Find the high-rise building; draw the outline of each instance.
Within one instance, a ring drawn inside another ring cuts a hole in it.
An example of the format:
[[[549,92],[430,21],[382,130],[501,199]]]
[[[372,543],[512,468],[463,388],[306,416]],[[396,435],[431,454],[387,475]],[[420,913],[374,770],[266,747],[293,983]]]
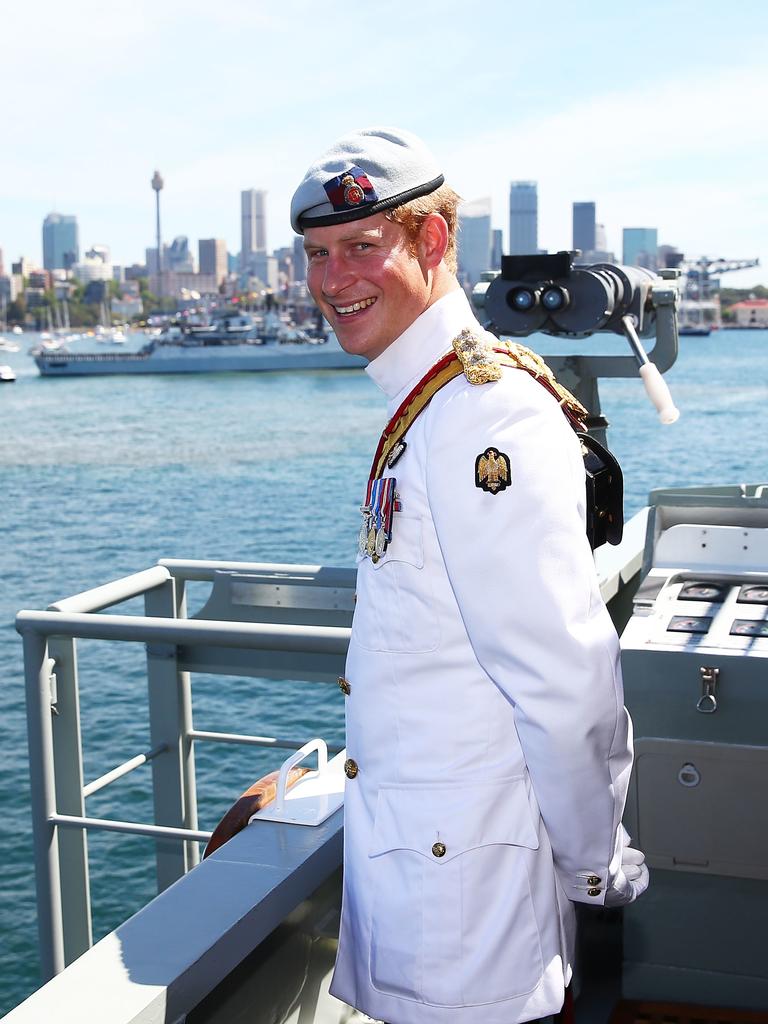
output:
[[[305,281],[307,276],[307,261],[303,243],[303,236],[297,234],[293,241],[293,274],[295,282],[301,281]]]
[[[572,248],[580,250],[584,254],[590,253],[597,249],[596,238],[596,210],[594,202],[573,202],[572,207]]]
[[[194,256],[189,246],[189,240],[187,236],[176,236],[167,251],[167,259],[164,254],[163,269],[179,273],[196,273]]]
[[[514,255],[536,253],[538,249],[538,214],[537,183],[533,181],[513,181],[510,185],[509,217],[510,221],[509,252]]]
[[[622,262],[629,266],[641,266],[649,269],[656,270],[658,266],[658,245],[656,228],[623,228],[623,255]]]
[[[251,254],[249,262],[249,273],[271,291],[276,292],[279,288],[278,265],[278,261],[276,257],[272,255],[268,255],[265,251],[262,251]]]
[[[199,270],[200,274],[213,275],[219,284],[228,275],[226,243],[223,239],[202,239],[198,241]]]
[[[241,250],[240,261],[242,270],[247,270],[251,262],[252,253],[265,253],[267,248],[266,231],[266,191],[262,190],[250,189],[241,192]]]
[[[490,270],[501,270],[501,259],[503,252],[503,233],[501,229],[493,229],[492,236],[491,263]]]
[[[79,261],[79,251],[78,228],[76,216],[63,215],[53,212],[44,219],[42,232],[43,238],[43,263],[45,269],[69,269]]]
[[[490,268],[492,236],[491,217],[491,201],[489,197],[469,202],[462,203],[459,208],[458,217],[459,228],[458,233],[458,261],[459,279],[465,285],[471,287],[479,281],[482,273]]]

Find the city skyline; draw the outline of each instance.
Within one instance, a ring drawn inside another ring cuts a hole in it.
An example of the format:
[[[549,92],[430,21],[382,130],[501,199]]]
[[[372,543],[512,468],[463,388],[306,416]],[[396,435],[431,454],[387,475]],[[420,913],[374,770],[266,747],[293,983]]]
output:
[[[122,11],[76,1],[65,8],[43,0],[33,9],[19,9],[8,28],[0,86],[11,101],[4,115],[4,164],[0,182],[0,243],[8,265],[23,255],[42,266],[41,222],[53,210],[78,217],[81,249],[108,243],[117,264],[139,262],[154,243],[154,199],[148,182],[156,166],[163,174],[163,240],[224,238],[231,253],[240,250],[240,192],[254,187],[268,191],[267,234],[272,248],[293,244],[287,213],[291,193],[309,162],[340,133],[364,124],[397,124],[421,134],[439,158],[447,179],[467,201],[491,196],[494,228],[507,228],[508,192],[512,180],[538,181],[539,247],[552,250],[571,246],[572,202],[596,201],[608,248],[620,254],[624,227],[657,225],[659,242],[676,245],[689,256],[759,257],[763,266],[731,275],[728,283],[741,288],[768,280],[768,131],[762,111],[768,90],[765,17],[756,2],[745,2],[729,19],[714,2],[667,4],[649,0],[639,21],[632,11],[577,10],[559,1],[549,9],[546,47],[534,19],[520,19],[509,5],[492,0],[474,20],[460,2],[427,0],[416,11],[397,0],[386,20],[361,10],[355,23],[362,43],[347,45],[316,6],[297,0],[294,9],[275,13],[257,4],[225,0],[214,9],[199,2],[138,0],[128,19]],[[49,110],[52,95],[62,100],[40,130],[35,111]],[[294,32],[297,16],[312,47],[303,52]],[[408,32],[397,29],[398,12],[407,17]]]

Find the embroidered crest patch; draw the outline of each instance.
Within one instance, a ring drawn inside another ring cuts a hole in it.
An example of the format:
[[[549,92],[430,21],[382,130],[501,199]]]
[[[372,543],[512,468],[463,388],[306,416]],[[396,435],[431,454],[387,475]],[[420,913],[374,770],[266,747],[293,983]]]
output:
[[[477,456],[475,464],[475,483],[478,488],[493,494],[499,493],[511,484],[511,469],[509,457],[504,453],[492,447],[488,447],[485,451]]]
[[[355,208],[361,205],[376,202],[378,198],[376,191],[365,173],[360,167],[353,166],[342,174],[333,178],[323,186],[335,211],[340,212]]]

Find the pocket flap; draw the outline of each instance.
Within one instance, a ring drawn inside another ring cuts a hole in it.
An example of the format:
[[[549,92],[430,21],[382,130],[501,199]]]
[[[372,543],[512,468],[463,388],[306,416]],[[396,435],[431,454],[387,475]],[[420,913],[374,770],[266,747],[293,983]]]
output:
[[[377,571],[390,562],[397,561],[405,562],[419,569],[423,567],[424,561],[422,531],[422,522],[420,518],[404,516],[400,513],[395,513],[392,528],[392,539],[388,545],[385,553],[373,566]]]
[[[460,785],[449,783],[422,787],[390,785],[381,787],[379,791],[373,838],[369,855],[373,857],[398,849],[404,849],[419,853],[438,864],[448,862],[461,853],[474,848],[495,844],[514,845],[537,850],[539,843],[529,804],[525,778],[518,776],[497,782]],[[436,843],[444,852],[439,856],[432,850]]]

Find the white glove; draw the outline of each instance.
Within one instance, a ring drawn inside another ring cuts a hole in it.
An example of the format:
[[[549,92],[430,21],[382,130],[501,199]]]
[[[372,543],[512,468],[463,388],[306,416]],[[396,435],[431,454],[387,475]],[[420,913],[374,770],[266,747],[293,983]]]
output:
[[[623,848],[621,867],[611,886],[607,889],[605,899],[605,907],[617,907],[626,905],[632,902],[645,891],[649,883],[649,875],[644,855],[641,851],[634,849],[627,845]]]

